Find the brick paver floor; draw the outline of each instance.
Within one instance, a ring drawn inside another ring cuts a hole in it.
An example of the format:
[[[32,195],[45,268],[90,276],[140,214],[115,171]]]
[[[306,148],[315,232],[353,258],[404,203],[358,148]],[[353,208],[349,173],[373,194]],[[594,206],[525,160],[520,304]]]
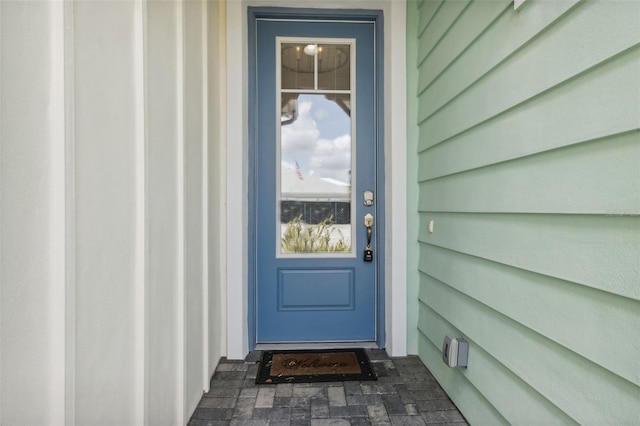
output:
[[[333,426],[364,425],[467,425],[466,421],[431,374],[416,356],[389,358],[384,350],[366,349],[379,381],[357,381],[299,384],[255,385],[260,351],[254,351],[243,361],[221,360],[212,379],[210,391],[203,396],[189,423],[190,426],[245,425]]]

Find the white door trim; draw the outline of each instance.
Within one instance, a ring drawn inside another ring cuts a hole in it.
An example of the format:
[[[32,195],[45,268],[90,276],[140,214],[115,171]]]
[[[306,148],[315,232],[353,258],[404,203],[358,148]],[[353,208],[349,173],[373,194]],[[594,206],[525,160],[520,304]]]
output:
[[[226,73],[227,85],[226,108],[226,169],[224,178],[226,187],[226,286],[227,307],[226,330],[226,351],[228,359],[243,359],[248,351],[248,216],[248,115],[247,10],[248,6],[318,7],[334,9],[355,8],[380,9],[384,14],[385,62],[385,98],[390,108],[385,108],[385,189],[387,196],[386,216],[387,220],[386,235],[385,284],[386,348],[391,356],[406,356],[407,346],[406,251],[407,245],[406,212],[406,136],[407,132],[406,103],[406,6],[404,1],[372,1],[364,3],[358,0],[327,1],[320,3],[309,0],[283,0],[279,1],[241,0],[226,2]]]

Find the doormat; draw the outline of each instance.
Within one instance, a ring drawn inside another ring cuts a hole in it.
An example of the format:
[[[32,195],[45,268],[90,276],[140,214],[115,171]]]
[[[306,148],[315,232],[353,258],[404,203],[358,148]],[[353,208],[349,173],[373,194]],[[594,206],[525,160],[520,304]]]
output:
[[[354,349],[314,350],[285,350],[263,351],[255,384],[302,383],[343,381],[361,381],[378,380],[373,370],[371,364],[364,350],[360,348]]]

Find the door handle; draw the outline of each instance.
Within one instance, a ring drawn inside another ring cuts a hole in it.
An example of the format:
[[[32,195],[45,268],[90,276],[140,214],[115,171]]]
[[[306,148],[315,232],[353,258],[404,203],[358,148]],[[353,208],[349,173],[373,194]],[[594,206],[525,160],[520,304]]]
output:
[[[372,233],[372,229],[374,222],[374,218],[371,213],[367,213],[364,217],[364,224],[366,228],[367,236],[367,244],[364,251],[364,261],[369,262],[373,262],[373,254],[371,246]]]
[[[374,221],[374,217],[371,213],[367,213],[364,217],[364,224],[367,229],[367,247],[370,248],[372,235],[372,229]]]

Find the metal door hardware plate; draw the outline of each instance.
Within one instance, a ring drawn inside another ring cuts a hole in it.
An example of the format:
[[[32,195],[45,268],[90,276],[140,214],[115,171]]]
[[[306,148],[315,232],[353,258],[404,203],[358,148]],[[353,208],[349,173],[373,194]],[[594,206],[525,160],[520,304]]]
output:
[[[368,213],[364,216],[364,226],[368,228],[369,228],[373,226],[374,218],[372,214]]]

